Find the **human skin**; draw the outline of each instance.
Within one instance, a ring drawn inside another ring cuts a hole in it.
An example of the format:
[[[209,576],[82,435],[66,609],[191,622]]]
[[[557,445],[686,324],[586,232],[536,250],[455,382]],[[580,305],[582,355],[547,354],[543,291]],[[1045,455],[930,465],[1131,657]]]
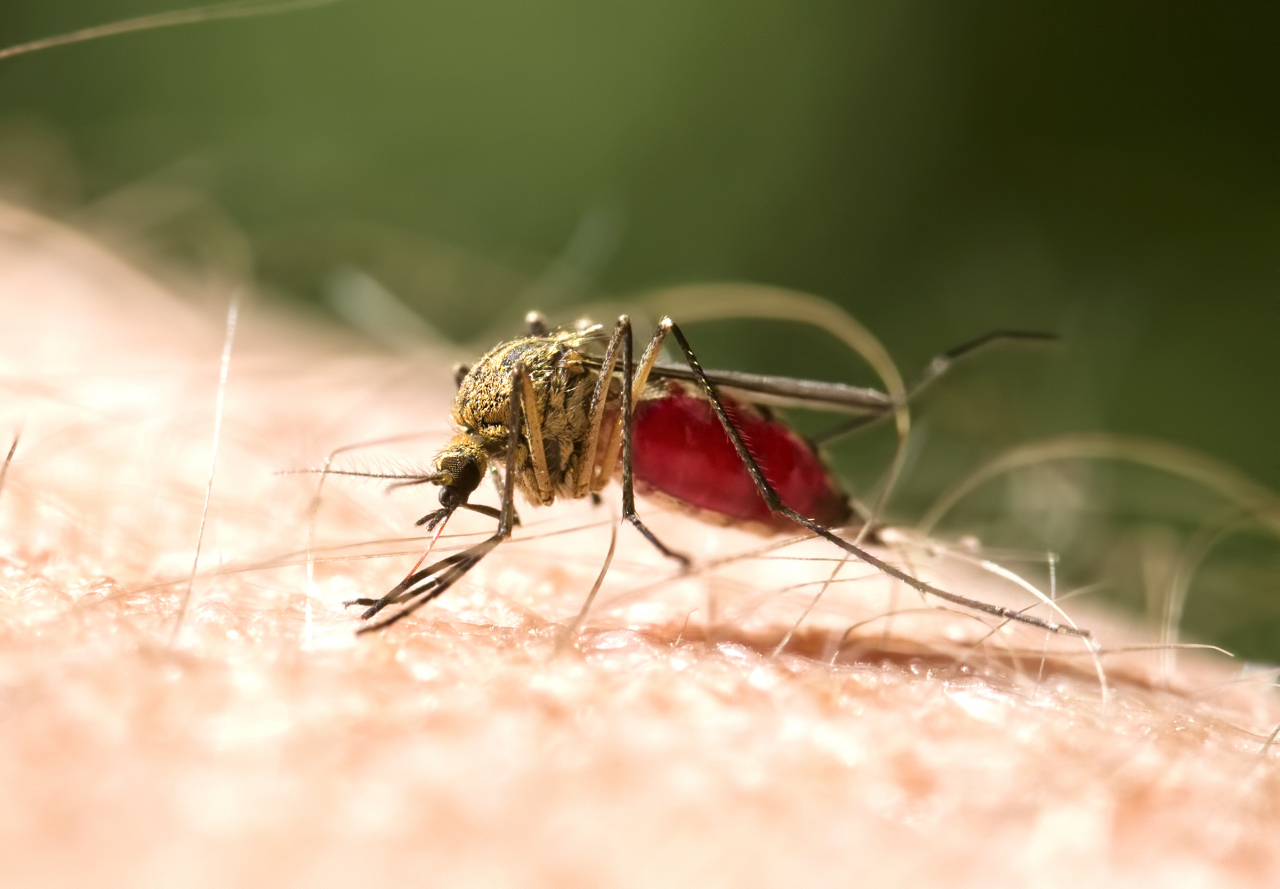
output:
[[[642,501],[653,528],[696,559],[688,577],[624,527],[601,595],[577,632],[570,627],[610,545],[611,505],[521,506],[522,528],[453,591],[385,632],[356,637],[359,620],[341,601],[389,589],[422,551],[412,520],[435,506],[432,491],[412,487],[387,496],[373,483],[277,471],[321,466],[332,449],[372,439],[423,434],[339,455],[334,465],[382,470],[426,457],[446,436],[451,354],[380,355],[320,326],[244,302],[231,352],[213,485],[197,574],[191,573],[209,473],[228,287],[185,288],[183,300],[80,235],[18,210],[0,208],[0,433],[24,428],[0,498],[0,874],[4,886],[653,885],[1275,885],[1280,776],[1259,749],[1280,715],[1263,679],[1185,653],[1168,675],[1151,652],[1102,654],[1107,693],[1082,643],[1012,626],[991,637],[974,616],[936,610],[854,563],[829,590],[782,653],[773,650],[819,587],[839,563],[818,540],[761,553],[772,540],[699,523]],[[982,572],[916,546],[883,553],[971,597],[1028,605]],[[1072,612],[1108,653],[1139,637],[1104,614]],[[449,533],[488,534],[493,520],[459,514]],[[445,549],[482,536],[443,539]]]

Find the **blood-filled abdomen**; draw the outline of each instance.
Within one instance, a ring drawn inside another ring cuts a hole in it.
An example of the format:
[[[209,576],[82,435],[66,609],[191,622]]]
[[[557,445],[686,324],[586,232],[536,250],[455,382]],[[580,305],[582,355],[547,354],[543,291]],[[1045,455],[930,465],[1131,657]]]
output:
[[[708,401],[675,382],[669,382],[665,394],[639,401],[633,417],[633,467],[636,486],[641,493],[658,492],[693,507],[745,522],[762,523],[780,530],[796,527],[787,518],[772,515]],[[850,515],[847,499],[809,444],[785,424],[721,394],[722,404],[767,478],[786,506],[826,526],[840,526]]]

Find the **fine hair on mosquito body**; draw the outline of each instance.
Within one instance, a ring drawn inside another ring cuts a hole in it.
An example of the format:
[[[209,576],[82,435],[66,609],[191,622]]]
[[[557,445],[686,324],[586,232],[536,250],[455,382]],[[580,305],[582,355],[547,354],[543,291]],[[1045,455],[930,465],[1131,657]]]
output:
[[[468,368],[458,367],[453,420],[459,431],[434,458],[432,472],[414,476],[323,470],[327,472],[394,479],[395,485],[438,485],[440,506],[417,521],[434,537],[412,571],[384,596],[353,599],[347,604],[364,606],[362,633],[385,628],[441,595],[513,532],[516,522],[515,492],[539,507],[563,499],[595,498],[615,477],[620,481],[622,518],[667,558],[687,569],[691,560],[655,535],[636,511],[635,492],[658,495],[709,519],[775,533],[805,530],[922,594],[971,611],[1089,640],[1091,635],[1065,619],[1060,623],[943,590],[880,558],[859,544],[876,530],[875,515],[857,513],[813,446],[768,410],[770,404],[800,405],[854,415],[837,429],[839,435],[888,415],[899,402],[880,391],[842,384],[703,369],[682,329],[670,318],[662,318],[639,359],[635,361],[631,318],[623,315],[610,330],[583,321],[570,330],[548,330],[541,314],[529,313],[526,335],[500,344]],[[449,518],[461,508],[496,518],[499,526],[490,538],[421,568]],[[999,330],[942,354],[902,398],[909,398],[946,370],[954,360],[998,339],[1048,339],[1045,334]],[[498,509],[469,502],[485,476],[496,469],[501,501]],[[666,365],[657,361],[668,338],[674,340],[683,363]]]

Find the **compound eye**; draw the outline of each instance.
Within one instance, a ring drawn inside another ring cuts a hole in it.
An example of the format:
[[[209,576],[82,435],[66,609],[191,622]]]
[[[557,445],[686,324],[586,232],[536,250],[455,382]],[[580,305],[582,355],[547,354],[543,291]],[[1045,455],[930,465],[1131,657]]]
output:
[[[449,476],[451,481],[442,488],[440,495],[442,504],[448,492],[453,492],[450,496],[458,497],[458,503],[463,502],[479,485],[482,479],[482,473],[479,465],[471,457],[461,456],[452,456],[441,459],[438,469]]]

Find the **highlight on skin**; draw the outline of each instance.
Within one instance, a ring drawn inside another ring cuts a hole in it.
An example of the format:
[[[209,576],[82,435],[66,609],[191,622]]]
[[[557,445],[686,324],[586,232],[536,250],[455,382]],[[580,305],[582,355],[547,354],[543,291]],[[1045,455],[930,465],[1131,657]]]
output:
[[[1280,716],[1268,689],[1275,675],[1184,651],[1173,674],[1163,675],[1159,647],[1043,581],[1051,573],[902,530],[876,553],[911,572],[976,598],[1020,608],[1035,605],[1018,580],[1051,594],[1099,639],[1109,699],[1081,642],[937,607],[822,542],[711,527],[642,500],[645,520],[696,558],[686,577],[625,526],[592,608],[569,634],[611,548],[617,513],[583,500],[540,510],[521,503],[521,527],[448,594],[384,633],[355,637],[358,620],[341,602],[387,589],[422,552],[423,489],[280,470],[328,465],[391,474],[414,469],[446,438],[453,362],[475,357],[437,348],[392,357],[317,322],[286,316],[245,295],[223,387],[220,383],[231,284],[163,285],[80,234],[23,210],[0,207],[0,432],[23,431],[0,493],[0,672],[6,731],[0,735],[0,820],[5,826],[0,872],[6,885],[340,885],[429,881],[433,885],[752,885],[925,882],[952,885],[1250,885],[1276,874],[1276,758],[1258,753]],[[438,547],[455,551],[492,533],[491,517],[459,512]],[[206,529],[181,635],[170,645],[202,521]],[[222,399],[222,423],[210,487],[215,405]]]

